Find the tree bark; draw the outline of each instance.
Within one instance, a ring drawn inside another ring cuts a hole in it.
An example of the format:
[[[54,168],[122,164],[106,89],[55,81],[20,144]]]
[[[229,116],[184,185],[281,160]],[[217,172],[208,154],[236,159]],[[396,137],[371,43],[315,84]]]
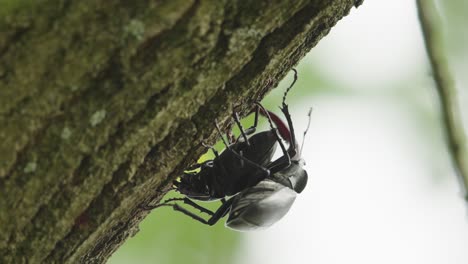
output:
[[[157,202],[168,189],[172,180],[200,155],[204,149],[200,143],[203,139],[214,139],[214,119],[226,122],[234,106],[245,114],[255,101],[259,100],[355,5],[362,1],[349,0],[253,1],[209,1],[195,0],[149,1],[90,1],[45,0],[41,1],[13,1],[1,11],[0,30],[0,263],[74,263],[83,262],[102,263],[129,237],[138,232],[138,223],[149,213],[139,208],[150,202]]]

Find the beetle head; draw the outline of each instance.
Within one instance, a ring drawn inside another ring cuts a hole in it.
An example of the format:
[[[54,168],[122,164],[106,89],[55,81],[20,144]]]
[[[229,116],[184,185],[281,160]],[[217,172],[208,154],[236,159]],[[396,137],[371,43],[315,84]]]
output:
[[[306,170],[302,169],[305,164],[304,160],[300,159],[297,163],[298,170],[287,179],[290,181],[292,187],[297,193],[301,193],[307,185],[308,177]]]

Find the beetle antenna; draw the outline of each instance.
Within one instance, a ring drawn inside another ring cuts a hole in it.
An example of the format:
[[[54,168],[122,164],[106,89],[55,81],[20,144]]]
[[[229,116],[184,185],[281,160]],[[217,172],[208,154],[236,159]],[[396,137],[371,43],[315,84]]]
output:
[[[300,150],[300,156],[302,156],[302,152],[306,136],[306,135],[308,131],[310,126],[311,120],[312,107],[310,107],[308,114],[308,123],[306,129],[303,134],[303,139]]]
[[[229,148],[229,146],[223,135],[223,133],[222,133],[217,121],[216,119],[215,121],[215,126],[220,136],[222,141],[226,148]]]

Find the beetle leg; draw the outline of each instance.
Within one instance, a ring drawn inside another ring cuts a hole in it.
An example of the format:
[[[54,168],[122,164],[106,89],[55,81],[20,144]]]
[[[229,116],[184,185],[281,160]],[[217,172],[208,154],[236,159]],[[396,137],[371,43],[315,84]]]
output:
[[[267,178],[270,174],[270,173],[268,169],[252,161],[241,155],[231,148],[226,142],[223,137],[222,137],[224,145],[225,145],[226,149],[232,153],[237,157],[242,160],[243,160],[247,163],[261,170],[266,176]],[[215,125],[218,131],[218,133],[222,135],[221,130],[218,125],[216,121],[215,124]]]
[[[250,147],[250,144],[247,137],[245,132],[243,128],[241,122],[240,124],[240,119],[238,113],[234,111],[233,113],[233,117],[235,121],[235,122],[239,128],[242,136],[244,139],[248,147],[249,145]]]
[[[196,163],[192,165],[187,168],[186,171],[190,171],[195,170],[201,167],[201,164],[197,163]]]
[[[217,120],[215,120],[215,126],[221,138],[221,141],[222,139],[224,145],[228,148],[229,146],[223,135],[219,126]]]
[[[214,154],[216,158],[217,156],[218,158],[219,154],[215,148],[214,147],[203,142],[201,143],[205,148],[209,148]]]
[[[288,106],[283,101],[283,107],[282,105],[281,110],[285,116],[286,117],[290,132],[291,140],[290,148],[289,152],[290,156],[295,156],[297,152],[296,148],[297,142],[295,136],[295,134],[291,117],[289,113]]]
[[[233,201],[232,198],[224,203],[218,208],[216,212],[213,213],[210,219],[206,220],[199,216],[191,212],[175,203],[169,204],[164,204],[160,206],[169,206],[173,208],[174,210],[182,213],[189,217],[202,223],[211,226],[217,223],[221,218],[225,216],[230,209]],[[205,210],[209,211],[208,209],[204,208]],[[198,207],[202,207],[197,205]]]
[[[240,122],[238,113],[234,110],[233,113],[233,117],[240,129],[243,137],[246,139],[246,135],[250,135],[254,133],[255,133],[258,122],[259,109],[258,106],[255,106],[255,110],[254,120],[254,124],[250,127],[244,130],[239,124]],[[253,109],[249,114],[253,112],[254,112]],[[236,108],[235,106],[234,109]]]
[[[179,205],[175,203],[173,204],[165,204],[162,206],[167,206],[171,207],[176,211],[180,212],[186,215],[187,216],[191,217],[191,218],[200,222],[204,224],[209,225],[208,221],[197,215],[189,211],[184,208],[179,206]]]
[[[214,212],[201,206],[197,204],[188,198],[186,197],[184,198],[171,198],[164,201],[156,205],[148,205],[142,208],[146,210],[151,210],[159,207],[166,206],[171,206],[175,204],[170,202],[180,201],[185,202],[183,203],[191,206],[199,210],[200,212],[208,214],[212,216],[213,214],[214,216]]]
[[[286,164],[285,165],[281,165],[286,167],[289,166],[291,164],[291,160],[290,155],[286,149],[283,143],[283,142],[278,134],[278,132],[277,128],[273,126],[273,122],[269,113],[260,103],[256,102],[256,103],[262,110],[266,116],[270,124],[270,126],[274,134],[276,139],[280,146],[283,153],[283,159],[287,159],[285,160]],[[293,133],[292,130],[291,133]],[[271,166],[270,169],[272,168]]]
[[[199,210],[204,213],[211,215],[211,216],[215,214],[210,210],[203,207],[197,204],[188,198],[182,198],[184,203],[190,205],[195,208]]]
[[[255,107],[254,124],[252,126],[245,130],[245,134],[249,135],[253,134],[256,130],[257,125],[258,123],[259,107],[257,106]]]
[[[218,209],[212,217],[208,220],[208,224],[211,225],[213,225],[223,217],[230,211],[232,203],[233,203],[233,198],[231,198],[223,203]]]
[[[286,90],[283,96],[282,105],[282,107],[280,107],[281,110],[285,116],[286,117],[290,132],[290,137],[291,142],[290,151],[290,155],[294,157],[296,154],[296,146],[297,142],[296,141],[295,134],[291,117],[288,109],[288,105],[286,104],[286,100],[288,92],[289,92],[294,85],[297,80],[297,71],[293,68],[294,73],[294,77],[293,81],[289,87]]]

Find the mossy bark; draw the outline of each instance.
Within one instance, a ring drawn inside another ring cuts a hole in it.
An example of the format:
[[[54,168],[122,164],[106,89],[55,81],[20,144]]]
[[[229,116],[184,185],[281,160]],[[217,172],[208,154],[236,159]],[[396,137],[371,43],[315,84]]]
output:
[[[234,105],[242,105],[238,109],[245,113],[255,100],[259,100],[358,2],[354,0],[248,1],[203,1],[199,0],[143,1],[81,1],[45,0],[41,1],[18,1],[1,11],[0,30],[0,263],[54,263],[103,262],[130,236],[137,232],[138,224],[147,213],[141,206],[158,200],[167,190],[169,183],[202,153],[201,141],[212,137],[214,120],[226,121]]]

